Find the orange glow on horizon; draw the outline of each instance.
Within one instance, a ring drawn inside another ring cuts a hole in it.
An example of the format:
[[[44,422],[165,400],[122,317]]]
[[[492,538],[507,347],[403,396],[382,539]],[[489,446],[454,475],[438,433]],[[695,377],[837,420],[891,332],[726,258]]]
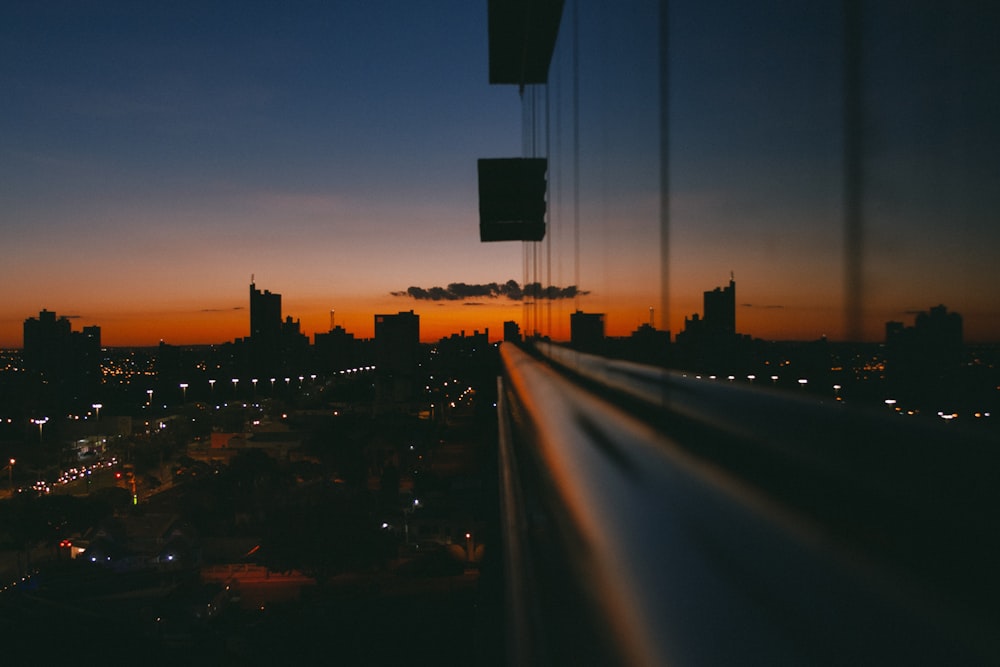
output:
[[[667,328],[656,305],[640,298],[614,300],[611,308],[602,309],[591,299],[540,302],[535,306],[502,298],[479,302],[445,301],[423,301],[389,296],[367,302],[357,297],[335,311],[335,323],[360,340],[374,337],[374,315],[412,311],[420,317],[421,341],[429,344],[463,331],[468,336],[488,329],[491,343],[503,339],[503,322],[515,320],[524,336],[532,328],[556,341],[569,340],[569,315],[577,308],[585,312],[604,312],[607,337],[626,337],[649,320],[649,305],[654,307],[653,322],[657,329],[668,328],[674,338],[684,327],[684,318],[703,311],[700,292],[696,297],[673,301]],[[86,318],[71,318],[74,332],[91,325],[101,326],[102,344],[111,347],[136,347],[157,346],[161,341],[176,346],[227,343],[249,335],[249,307],[239,307],[221,310],[94,313]],[[766,340],[815,340],[825,335],[831,341],[843,340],[842,315],[838,302],[823,306],[752,307],[737,303],[736,320],[737,332]],[[289,301],[282,314],[300,322],[300,330],[313,342],[315,334],[330,330],[330,310],[313,303]],[[964,318],[966,341],[974,344],[1000,340],[1000,317],[974,312],[967,314],[955,308]],[[870,341],[883,341],[885,322],[896,319],[912,325],[912,317],[887,308],[872,309],[866,319],[865,338]],[[38,315],[36,311],[19,319],[7,318],[0,322],[0,348],[20,348],[23,344],[23,320]]]

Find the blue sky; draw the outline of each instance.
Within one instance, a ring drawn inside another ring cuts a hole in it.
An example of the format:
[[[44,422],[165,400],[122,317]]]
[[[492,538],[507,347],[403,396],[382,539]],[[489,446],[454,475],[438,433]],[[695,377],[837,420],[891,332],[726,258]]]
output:
[[[146,309],[148,318],[192,313],[221,304],[242,305],[251,272],[261,286],[285,294],[286,313],[316,319],[339,302],[365,324],[378,300],[417,281],[504,281],[519,267],[520,248],[478,245],[475,158],[519,154],[520,114],[516,90],[487,85],[486,2],[435,2],[432,10],[415,2],[360,2],[269,3],[179,2],[25,3],[6,12],[0,31],[0,199],[7,260],[0,279],[20,288],[9,295],[0,315],[0,345],[19,345],[21,321],[44,307],[104,324],[107,338],[124,313]],[[457,265],[448,273],[432,256],[451,258]],[[364,298],[373,302],[366,315],[359,305]]]
[[[0,29],[0,227],[3,240],[0,346],[20,346],[22,321],[44,308],[101,326],[109,344],[222,342],[247,333],[246,296],[251,273],[260,288],[283,294],[284,313],[299,318],[306,333],[327,330],[330,309],[350,332],[371,336],[372,314],[417,308],[427,337],[488,326],[496,338],[505,319],[518,319],[521,305],[497,300],[489,309],[422,303],[390,295],[410,288],[521,280],[521,244],[479,244],[475,159],[522,154],[521,107],[515,87],[488,85],[486,1],[446,0],[428,4],[377,0],[368,2],[24,2],[6,8]],[[841,75],[840,2],[670,2],[670,110],[672,330],[700,306],[700,295],[737,274],[745,333],[764,337],[838,335],[842,290]],[[865,3],[865,313],[868,336],[877,338],[885,321],[941,303],[963,314],[972,339],[1000,339],[1000,311],[994,277],[1000,238],[1000,39],[1000,13],[995,6],[920,0],[902,6],[889,2]],[[598,88],[584,88],[581,144],[591,165],[611,167],[601,183],[584,170],[584,216],[605,226],[584,230],[584,253],[596,253],[580,279],[586,308],[613,308],[620,286],[606,281],[659,283],[648,223],[656,217],[655,191],[599,201],[632,183],[655,184],[654,86],[649,87],[650,43],[633,39],[634,21],[611,0],[583,12],[584,34],[624,41],[584,45],[581,62],[600,71]],[[656,299],[642,294],[640,307],[608,321],[629,331]],[[560,288],[576,280],[569,261],[553,259]]]

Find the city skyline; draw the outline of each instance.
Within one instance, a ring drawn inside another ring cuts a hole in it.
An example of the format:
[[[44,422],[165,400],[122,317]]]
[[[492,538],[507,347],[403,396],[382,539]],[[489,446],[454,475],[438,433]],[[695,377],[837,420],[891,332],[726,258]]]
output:
[[[844,339],[840,2],[819,2],[787,12],[774,3],[748,7],[675,3],[670,9],[669,186],[670,254],[666,270],[659,263],[658,162],[647,148],[654,145],[657,54],[646,34],[636,35],[634,53],[588,47],[581,51],[581,100],[604,100],[608,105],[582,104],[573,128],[552,120],[549,202],[563,205],[538,253],[554,251],[542,276],[528,276],[529,254],[520,243],[479,243],[476,160],[527,154],[518,87],[487,83],[487,4],[452,1],[428,10],[405,3],[300,6],[175,3],[159,9],[109,1],[85,7],[33,4],[12,9],[0,30],[0,226],[4,234],[0,347],[19,347],[22,321],[43,309],[70,315],[78,326],[101,325],[108,345],[202,344],[228,341],[248,334],[244,295],[249,276],[285,296],[285,308],[309,335],[329,330],[330,317],[360,337],[372,337],[371,313],[417,310],[426,341],[463,329],[499,332],[507,319],[558,340],[569,340],[569,315],[576,310],[605,313],[608,336],[626,336],[655,311],[656,327],[678,333],[703,293],[734,273],[741,284],[736,323],[742,333],[770,340]],[[921,30],[941,8],[910,14],[875,4],[865,18],[866,34],[885,36],[870,44],[863,85],[868,143],[864,147],[863,339],[879,340],[885,323],[940,304],[963,314],[968,342],[1000,341],[1000,314],[992,274],[1000,232],[994,223],[999,169],[997,11],[963,9],[945,13],[956,29]],[[487,297],[429,300],[414,295],[455,284],[485,285],[513,280],[578,291],[571,297],[544,302],[534,323],[525,321],[524,301]],[[553,112],[570,110],[570,78],[552,78]],[[558,160],[576,131],[584,161]],[[619,16],[605,7],[606,16],[578,16],[585,46],[590,24]],[[578,246],[572,241],[573,200],[584,223]],[[657,2],[634,7],[655,18]],[[600,125],[615,116],[636,121]],[[557,56],[553,68],[571,71]],[[582,195],[566,188],[577,179]]]
[[[283,309],[281,303],[284,295],[267,289],[258,289],[255,282],[250,282],[250,298],[247,305],[231,309],[242,318],[243,332],[227,340],[187,342],[168,341],[161,339],[150,345],[128,345],[107,344],[103,347],[152,347],[161,343],[176,345],[213,345],[250,340],[262,336],[261,320],[255,321],[255,308],[266,312],[264,318],[273,321],[271,329],[264,338],[268,340],[272,355],[283,326],[292,326],[295,336],[303,336],[310,346],[314,344],[315,335],[332,333],[336,330],[361,340],[375,340],[380,318],[392,315],[421,317],[419,310],[413,308],[385,313],[372,312],[367,314],[370,326],[371,335],[359,335],[336,319],[336,311],[330,310],[328,328],[309,332],[300,329],[300,320],[295,314]],[[636,334],[638,329],[650,329],[671,335],[668,342],[679,341],[687,335],[698,335],[705,324],[720,320],[727,335],[750,339],[782,341],[775,339],[763,339],[739,330],[736,320],[735,279],[731,276],[727,287],[719,286],[703,292],[704,302],[700,310],[684,318],[683,326],[675,332],[654,329],[654,310],[651,306],[647,322],[638,322],[635,328],[625,334],[609,333],[607,338],[623,338]],[[411,287],[406,295],[418,301],[451,302],[479,297],[507,299],[519,309],[526,300],[530,304],[533,295],[547,293],[549,301],[570,300],[579,291],[574,288],[543,288],[537,284],[520,285],[513,279],[504,284],[493,283],[482,285],[455,284],[429,289]],[[67,315],[44,308],[35,315],[29,315],[22,323],[22,343],[27,333],[27,327],[45,319],[57,321],[69,331],[86,334],[92,330],[101,338],[103,329],[99,323],[86,324],[78,331],[72,321],[82,319],[75,315]],[[469,332],[488,335],[491,327],[473,328],[459,322],[457,330],[435,327],[431,334],[418,327],[420,343],[431,343]],[[605,338],[604,325],[605,313],[586,313],[580,309],[565,313],[570,337],[564,342],[572,343],[573,320],[583,318],[600,318],[601,338]],[[902,311],[904,316],[919,318],[935,312],[948,312],[944,303],[921,310]],[[504,341],[508,323],[512,322],[520,328],[516,319],[507,319],[494,329],[491,341]],[[902,327],[901,321],[889,320],[884,323],[886,337],[891,326]],[[0,349],[18,349],[23,345],[10,345]],[[952,316],[961,318],[961,314],[953,311]]]

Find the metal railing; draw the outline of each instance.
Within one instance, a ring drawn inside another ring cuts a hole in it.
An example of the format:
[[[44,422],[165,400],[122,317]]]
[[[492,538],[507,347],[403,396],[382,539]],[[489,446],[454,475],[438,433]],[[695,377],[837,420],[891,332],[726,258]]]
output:
[[[998,485],[996,443],[950,429],[933,429],[774,392],[696,380],[666,371],[593,357],[553,346],[541,346],[531,353],[504,343],[500,399],[501,498],[510,611],[508,656],[510,664],[974,664],[1000,661],[997,627]]]

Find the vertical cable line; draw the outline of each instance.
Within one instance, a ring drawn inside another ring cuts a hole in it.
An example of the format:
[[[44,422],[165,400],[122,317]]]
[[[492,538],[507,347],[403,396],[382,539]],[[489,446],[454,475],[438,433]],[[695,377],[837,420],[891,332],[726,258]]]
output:
[[[552,173],[550,144],[551,136],[550,113],[550,95],[549,84],[545,83],[545,154],[547,169],[546,177],[548,184],[546,191],[546,225],[551,228],[551,208],[550,204],[551,192]],[[551,263],[551,252],[552,230],[548,228],[545,241],[546,255],[545,263],[546,271],[546,288],[552,287]],[[552,335],[552,298],[546,300],[546,333],[551,339]],[[549,78],[545,79],[548,83]]]
[[[843,57],[844,61],[843,82],[843,175],[844,291],[845,339],[849,341],[861,341],[863,337],[862,321],[863,273],[863,139],[862,60],[862,9],[860,0],[843,0],[844,32]]]
[[[538,133],[540,124],[539,119],[539,99],[538,90],[539,86],[535,85],[532,89],[532,105],[533,109],[532,120],[532,152],[531,157],[538,157]],[[533,263],[533,283],[539,283],[539,263],[540,259],[539,248],[540,243],[536,242],[532,242]],[[533,302],[533,316],[536,332],[541,331],[540,316],[540,294],[536,293]]]
[[[529,269],[530,263],[531,241],[522,241],[522,320],[524,327],[524,333],[525,339],[531,335],[532,328],[530,303],[525,291],[530,279]],[[533,109],[531,103],[533,89],[529,87],[527,96],[525,96],[525,87],[522,82],[520,90],[522,109],[522,154],[525,158],[531,156],[533,124]]]
[[[579,107],[579,32],[578,3],[574,2],[573,12],[572,53],[572,68],[573,74],[572,91],[573,153],[573,214],[574,236],[574,282],[576,289],[574,297],[575,310],[579,310],[580,266],[580,185],[579,150],[580,146],[579,133],[580,118]]]
[[[660,34],[659,45],[659,100],[660,112],[659,116],[660,128],[659,160],[660,174],[660,248],[661,298],[660,308],[661,328],[669,331],[670,321],[670,221],[669,124],[669,2],[664,0],[660,5],[659,30]]]

